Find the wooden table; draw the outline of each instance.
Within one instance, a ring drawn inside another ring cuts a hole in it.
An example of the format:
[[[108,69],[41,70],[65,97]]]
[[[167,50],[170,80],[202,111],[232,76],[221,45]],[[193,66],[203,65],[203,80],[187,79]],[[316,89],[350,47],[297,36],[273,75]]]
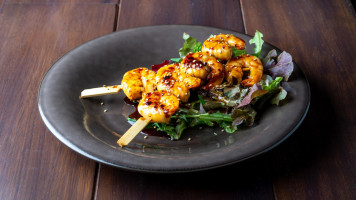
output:
[[[356,199],[356,55],[356,20],[355,9],[349,0],[314,0],[308,1],[292,0],[288,1],[278,0],[269,1],[255,0],[125,0],[115,0],[0,0],[0,182],[0,199],[262,199]],[[135,27],[161,24],[188,24],[203,25],[224,28],[251,35],[258,29],[264,34],[264,40],[290,53],[296,62],[305,73],[310,83],[312,98],[309,113],[300,127],[292,136],[280,145],[267,153],[244,162],[213,170],[184,174],[154,174],[131,172],[97,163],[71,150],[54,137],[42,122],[37,105],[37,92],[42,78],[53,63],[68,51],[86,41],[111,32]]]

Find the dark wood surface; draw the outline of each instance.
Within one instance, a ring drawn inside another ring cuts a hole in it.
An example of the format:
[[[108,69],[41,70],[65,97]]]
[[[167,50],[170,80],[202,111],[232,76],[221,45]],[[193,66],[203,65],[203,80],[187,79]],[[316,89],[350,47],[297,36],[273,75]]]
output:
[[[356,99],[356,17],[354,8],[349,0],[273,1],[251,0],[183,0],[179,1],[171,0],[99,0],[0,0],[0,156],[0,199],[356,199],[356,110],[354,106]],[[180,174],[152,174],[132,172],[97,163],[76,153],[57,140],[44,125],[39,114],[37,104],[37,92],[42,78],[53,63],[68,51],[86,41],[111,32],[136,27],[161,24],[192,24],[219,27],[253,35],[256,29],[264,33],[264,40],[290,53],[309,80],[312,96],[310,108],[307,116],[302,124],[293,135],[280,145],[267,153],[244,162],[212,170],[194,173]]]

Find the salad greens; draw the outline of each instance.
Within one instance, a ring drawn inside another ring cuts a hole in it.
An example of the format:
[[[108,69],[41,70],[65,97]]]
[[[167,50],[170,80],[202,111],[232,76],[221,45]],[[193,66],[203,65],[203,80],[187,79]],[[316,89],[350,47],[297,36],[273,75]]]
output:
[[[202,45],[202,43],[198,41],[194,38],[189,35],[190,34],[184,33],[183,34],[183,38],[185,41],[182,48],[180,48],[179,52],[180,58],[172,58],[171,60],[175,62],[180,62],[188,53],[193,52],[193,53],[201,51]]]
[[[254,49],[254,53],[252,55],[259,57],[260,53],[261,53],[263,42],[264,44],[264,40],[262,39],[263,35],[262,33],[256,30],[254,37],[251,39],[249,41],[250,44],[254,44],[255,45]]]
[[[244,87],[240,84],[236,85],[231,85],[225,82],[218,86],[208,91],[198,91],[196,95],[191,95],[191,99],[195,99],[193,102],[183,103],[181,107],[171,118],[169,124],[161,123],[150,123],[145,128],[154,128],[158,131],[162,131],[168,134],[172,140],[178,140],[186,129],[194,127],[209,126],[218,126],[224,131],[228,133],[234,133],[240,126],[253,126],[257,112],[254,107],[257,103],[266,102],[275,105],[279,105],[281,101],[287,97],[287,91],[281,85],[282,81],[287,81],[293,70],[293,63],[290,54],[283,52],[278,56],[276,50],[271,50],[266,57],[262,58],[265,71],[261,81],[248,88]],[[186,33],[183,34],[184,41],[183,46],[179,51],[180,58],[172,58],[171,61],[176,62],[180,62],[189,52],[200,52],[203,44]],[[255,45],[251,54],[259,57],[261,52],[263,43],[263,34],[256,30],[254,37],[248,42]],[[247,50],[238,50],[233,47],[233,56],[238,56],[243,54],[247,54]],[[129,118],[129,121],[137,121]]]

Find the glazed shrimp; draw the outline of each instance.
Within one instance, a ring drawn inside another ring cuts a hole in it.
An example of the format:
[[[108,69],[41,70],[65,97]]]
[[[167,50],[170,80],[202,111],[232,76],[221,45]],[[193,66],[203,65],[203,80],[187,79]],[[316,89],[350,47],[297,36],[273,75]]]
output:
[[[160,68],[157,72],[156,76],[157,88],[158,91],[165,91],[171,93],[176,96],[179,100],[183,102],[187,102],[189,98],[190,94],[190,93],[189,89],[199,87],[201,82],[202,81],[198,78],[192,77],[188,75],[181,71],[180,72],[179,65],[177,64],[171,64]]]
[[[218,63],[217,59],[204,52],[197,52],[195,53],[190,53],[185,56],[182,61],[180,65],[180,69],[184,72],[189,75],[203,80],[208,82],[201,89],[208,90],[218,85],[221,84],[224,78],[224,69],[223,65],[219,62]]]
[[[202,51],[208,53],[216,58],[220,60],[229,60],[232,56],[232,48],[234,47],[237,49],[241,50],[245,49],[245,41],[235,36],[228,34],[220,34],[212,37],[208,39],[203,43],[202,47]]]
[[[155,72],[146,68],[142,67],[143,68],[139,68],[126,72],[124,75],[121,83],[122,87],[122,89],[126,95],[130,100],[136,100],[141,98],[143,93],[152,92],[156,89],[156,87]]]
[[[238,57],[235,57],[230,60],[225,66],[225,71],[226,79],[229,83],[234,84],[241,83],[243,86],[248,87],[253,86],[253,85],[261,80],[263,73],[263,65],[259,58],[255,56],[245,54]],[[248,79],[242,80],[243,76],[243,69],[244,69],[247,68],[250,72],[249,77]]]
[[[178,110],[179,106],[179,99],[172,94],[167,92],[160,92],[156,91],[154,92],[145,93],[139,103],[137,109],[138,107],[138,112],[145,118],[151,118],[151,122],[164,123],[169,123],[171,116]]]

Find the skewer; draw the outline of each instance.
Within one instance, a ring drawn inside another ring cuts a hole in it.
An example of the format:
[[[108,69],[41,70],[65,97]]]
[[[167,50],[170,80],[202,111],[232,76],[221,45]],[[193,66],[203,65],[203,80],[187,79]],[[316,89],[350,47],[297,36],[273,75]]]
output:
[[[128,145],[147,125],[151,120],[151,118],[144,118],[142,117],[137,120],[135,124],[130,127],[125,134],[121,135],[123,136],[116,142],[122,147]],[[122,86],[120,85],[116,85],[112,86],[105,86],[96,88],[86,89],[81,92],[81,98],[85,98],[99,96],[105,95],[114,94],[118,93],[122,88]]]
[[[139,133],[140,133],[142,129],[144,129],[151,120],[151,118],[144,118],[142,117],[138,119],[135,124],[130,127],[127,131],[117,142],[121,147],[128,145],[138,134]]]
[[[117,94],[122,88],[122,86],[120,85],[115,85],[113,86],[105,86],[96,88],[86,89],[81,92],[81,94],[80,98],[85,98],[99,96],[107,95],[112,94]]]
[[[251,69],[247,67],[244,68],[242,68],[242,71],[249,71]]]

